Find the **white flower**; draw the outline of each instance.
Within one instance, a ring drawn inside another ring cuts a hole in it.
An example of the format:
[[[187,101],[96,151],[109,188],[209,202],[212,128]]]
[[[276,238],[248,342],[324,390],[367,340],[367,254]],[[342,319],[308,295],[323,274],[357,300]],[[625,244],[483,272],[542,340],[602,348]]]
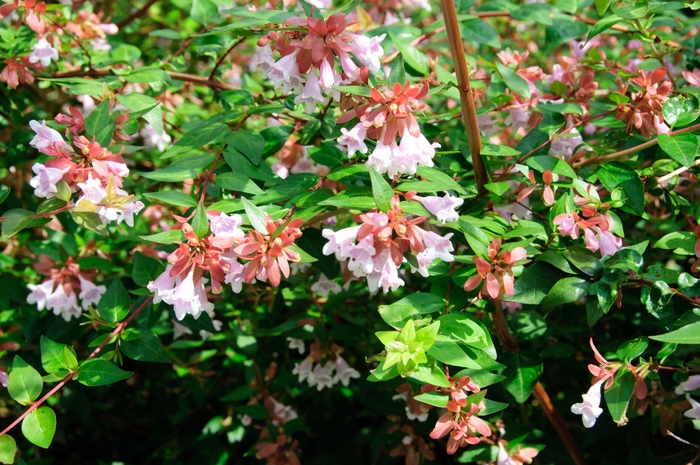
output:
[[[692,398],[686,393],[686,398],[691,405],[691,409],[684,412],[684,416],[696,420],[700,420],[700,404]]]
[[[594,426],[597,418],[603,413],[603,409],[600,408],[601,396],[601,388],[604,380],[602,380],[590,387],[587,393],[582,395],[583,402],[572,405],[571,412],[578,415],[582,415],[582,420],[583,424],[586,428],[590,428]]]
[[[93,204],[100,204],[108,195],[105,189],[102,188],[102,184],[100,179],[94,179],[91,172],[86,182],[76,184],[81,189],[82,194],[78,201],[79,204],[82,200],[86,200]]]
[[[302,340],[290,337],[285,338],[289,343],[289,348],[292,349],[297,349],[299,352],[299,354],[304,354],[306,350],[304,342]]]
[[[145,148],[151,148],[156,147],[159,152],[163,152],[167,148],[165,147],[170,145],[172,141],[171,136],[167,132],[163,131],[162,134],[158,134],[154,128],[150,124],[146,124],[139,132],[144,142]]]
[[[243,276],[245,268],[237,259],[237,258],[233,252],[230,252],[225,255],[222,255],[222,259],[226,261],[230,266],[229,272],[225,276],[225,283],[230,284],[234,293],[240,293],[242,290],[242,286],[244,282]]]
[[[330,293],[337,294],[342,291],[342,287],[337,283],[328,279],[322,272],[319,279],[319,280],[313,284],[310,288],[311,291],[316,293],[324,298],[328,298]]]
[[[64,173],[68,171],[55,168],[50,168],[36,162],[31,169],[37,175],[31,179],[29,184],[35,188],[34,193],[35,196],[43,198],[52,198],[57,191],[56,185],[62,178]]]
[[[44,119],[41,123],[35,120],[31,120],[29,123],[30,127],[36,134],[29,144],[41,151],[46,148],[56,146],[56,145],[61,146],[65,145],[65,141],[59,132],[47,126]]]
[[[693,375],[688,378],[688,380],[680,384],[675,390],[675,394],[681,395],[686,392],[693,391],[700,389],[700,375]]]
[[[331,388],[334,384],[334,379],[333,372],[335,368],[335,363],[329,361],[323,367],[321,364],[317,364],[313,371],[313,377],[314,385],[316,385],[318,391],[320,391],[325,387]],[[310,378],[309,385],[312,386]]]
[[[273,417],[272,421],[275,425],[284,424],[288,422],[297,418],[299,416],[291,408],[290,406],[286,406],[278,402],[272,397],[267,398],[273,405]]]
[[[78,276],[81,286],[81,291],[78,297],[81,299],[81,303],[83,310],[87,310],[90,304],[98,304],[102,296],[106,291],[106,286],[102,285],[97,286],[92,282],[85,279],[80,275]]]
[[[462,198],[450,196],[447,192],[444,197],[434,196],[423,197],[415,196],[414,198],[423,204],[423,206],[443,224],[447,222],[455,222],[459,220],[459,215],[456,211],[456,208],[460,207],[464,202]]]
[[[47,307],[47,303],[50,296],[53,293],[54,279],[50,279],[41,283],[40,285],[28,284],[27,286],[31,292],[27,297],[26,301],[30,304],[36,304],[39,311],[43,311]]]
[[[52,60],[57,61],[59,56],[57,50],[52,47],[45,37],[42,37],[32,48],[33,50],[29,56],[29,62],[34,63],[41,62],[41,65],[45,67],[49,66]]]
[[[345,228],[336,232],[330,229],[324,229],[321,235],[330,241],[324,245],[323,250],[324,255],[329,255],[334,253],[337,259],[342,261],[348,258],[349,247],[352,245],[357,236],[360,226],[356,226],[354,227]]]
[[[350,44],[354,54],[362,64],[367,66],[371,73],[375,74],[378,73],[381,68],[380,58],[383,56],[384,52],[380,44],[386,36],[386,34],[369,38],[360,34],[355,34],[354,39]]]
[[[319,103],[325,106],[328,102],[328,99],[322,95],[320,81],[314,70],[312,70],[309,74],[305,85],[301,94],[296,97],[294,101],[297,104],[305,103],[305,107],[306,113],[311,114],[316,110],[316,104]]]
[[[120,224],[123,220],[129,227],[133,227],[134,223],[134,215],[144,208],[144,204],[140,201],[133,201],[135,202],[130,202],[123,206],[119,212],[119,216],[117,219],[117,224]]]
[[[349,366],[345,360],[339,355],[337,354],[335,364],[336,370],[336,374],[334,378],[334,383],[341,382],[344,386],[348,386],[351,378],[359,378],[360,376],[359,372]]]
[[[74,316],[79,317],[81,314],[80,308],[78,307],[77,300],[75,293],[66,294],[63,285],[58,285],[55,291],[49,296],[46,308],[49,309],[53,309],[53,313],[56,315],[61,315],[65,321],[69,321]]]
[[[174,340],[179,338],[187,334],[192,334],[192,330],[185,326],[173,320],[172,322],[173,326],[173,338]]]
[[[294,368],[292,372],[294,374],[299,375],[299,381],[300,383],[307,379],[313,377],[313,362],[311,357],[307,357],[301,364],[297,363]],[[309,385],[313,386],[311,380],[309,380]]]
[[[236,239],[242,239],[246,234],[239,228],[243,223],[242,215],[236,214],[230,216],[224,213],[216,215],[207,212],[207,218],[209,219],[211,232],[214,237],[220,237]]]
[[[359,123],[349,131],[345,128],[340,129],[342,134],[337,140],[338,144],[347,146],[348,152],[348,157],[352,158],[357,151],[365,154],[369,151],[364,141],[366,137],[367,129],[360,123]]]

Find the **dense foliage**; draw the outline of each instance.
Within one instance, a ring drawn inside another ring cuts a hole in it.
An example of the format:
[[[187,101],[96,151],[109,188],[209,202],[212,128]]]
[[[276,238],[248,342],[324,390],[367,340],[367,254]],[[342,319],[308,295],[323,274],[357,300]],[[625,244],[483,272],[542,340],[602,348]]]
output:
[[[0,463],[200,464],[205,463],[329,464],[458,463],[498,464],[685,464],[700,461],[700,199],[697,191],[700,139],[700,2],[645,0],[358,0],[238,1],[226,0],[70,1],[5,0],[0,6],[0,247],[0,418]]]

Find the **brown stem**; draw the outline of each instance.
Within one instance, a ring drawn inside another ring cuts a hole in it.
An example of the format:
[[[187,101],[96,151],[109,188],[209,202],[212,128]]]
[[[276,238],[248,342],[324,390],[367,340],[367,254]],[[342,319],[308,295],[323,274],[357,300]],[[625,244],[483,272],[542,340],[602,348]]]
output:
[[[150,8],[154,4],[159,0],[149,0],[145,5],[138,10],[129,15],[129,16],[117,24],[117,26],[120,30],[126,26],[136,19],[140,17],[146,13]]]
[[[27,410],[0,433],[0,438],[23,420],[27,416],[33,411],[43,404],[50,397],[57,392],[75,376],[79,372],[79,368],[78,371],[70,372],[64,379],[41,398],[30,406]],[[154,298],[151,295],[138,309],[123,322],[117,325],[113,332],[89,355],[85,361],[91,360],[111,341],[113,337],[122,332],[125,328],[150,302]]]
[[[549,397],[541,383],[538,381],[533,391],[533,395],[537,400],[552,426],[555,430],[567,449],[575,465],[586,465],[586,461],[574,438],[556,409],[551,402]],[[519,348],[508,327],[500,298],[493,301],[495,309],[493,316],[493,322],[500,340],[507,351],[518,351]]]
[[[640,151],[658,144],[658,138],[656,138],[631,148],[623,150],[610,154],[583,161],[573,165],[576,167],[580,167],[592,164],[599,164],[619,159],[630,154]],[[700,130],[700,123],[692,126],[669,132],[668,135],[673,136],[684,133]]]
[[[547,393],[539,381],[533,391],[533,395],[536,399],[550,422],[557,432],[560,438],[564,444],[572,459],[576,465],[586,465],[586,461],[575,440],[571,434],[563,420],[556,409],[553,405]]]
[[[165,71],[171,78],[200,85],[206,86],[216,91],[225,90],[233,90],[238,88],[227,83],[192,74],[169,71]],[[62,79],[60,78],[79,77],[95,77],[110,76],[113,74],[108,70],[104,69],[100,70],[81,71],[81,70],[58,73],[51,76],[51,78]]]
[[[244,41],[246,37],[241,37],[235,41],[217,61],[214,67],[208,77],[210,81],[214,79],[216,72],[225,59],[233,50],[236,47]]]
[[[485,165],[480,153],[482,148],[476,113],[473,91],[470,85],[469,72],[454,4],[454,0],[441,0],[446,29],[459,89],[464,124],[466,128],[475,176],[477,191],[481,191],[483,187],[488,181],[488,177]]]

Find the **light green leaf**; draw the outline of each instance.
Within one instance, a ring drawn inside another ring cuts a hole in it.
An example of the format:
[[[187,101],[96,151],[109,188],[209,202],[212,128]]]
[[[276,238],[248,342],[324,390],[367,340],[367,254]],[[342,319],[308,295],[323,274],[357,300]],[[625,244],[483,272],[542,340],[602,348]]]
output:
[[[651,336],[649,338],[657,341],[681,344],[700,344],[700,321],[698,321],[684,326],[676,330],[657,336]]]
[[[216,4],[209,0],[193,0],[190,12],[190,17],[195,21],[203,25],[211,23],[218,23],[221,18]]]
[[[12,369],[9,375],[7,388],[10,395],[14,400],[23,405],[28,405],[38,398],[42,391],[43,387],[43,382],[40,375],[36,369],[26,363],[20,356],[16,355],[13,361]]]
[[[70,370],[77,370],[78,364],[75,352],[71,347],[53,341],[42,335],[40,339],[40,345],[42,366],[47,373],[55,373],[59,371],[66,372]]]
[[[397,329],[403,328],[407,321],[419,318],[424,314],[443,311],[445,307],[445,303],[443,299],[433,294],[419,292],[410,295],[390,305],[380,305],[378,311],[383,320],[391,326]]]
[[[110,102],[109,99],[105,99],[96,107],[93,110],[85,119],[85,132],[91,137],[96,135],[98,131],[109,124],[110,120],[110,115],[109,106]]]
[[[414,400],[430,405],[440,408],[445,408],[447,404],[450,399],[449,395],[444,393],[438,392],[429,392],[414,396]]]
[[[252,226],[259,232],[264,235],[269,235],[266,226],[268,214],[258,207],[256,206],[243,196],[242,201],[243,205],[249,220]]]
[[[25,437],[32,443],[42,448],[47,449],[50,445],[54,436],[56,428],[56,416],[54,411],[50,407],[43,406],[31,412],[22,422],[21,429]]]
[[[658,143],[662,150],[670,156],[673,160],[686,167],[691,167],[697,155],[700,142],[697,135],[690,133],[684,133],[671,136],[664,134],[658,135]]]
[[[587,295],[590,284],[587,280],[577,277],[567,277],[558,281],[550,290],[541,304],[546,309],[550,309],[566,303],[574,302]]]
[[[81,366],[78,379],[81,384],[88,386],[100,386],[110,384],[129,378],[133,373],[121,369],[111,362],[99,359],[94,359],[84,362]]]
[[[461,23],[461,29],[464,40],[472,41],[500,49],[501,45],[497,31],[484,19],[474,18],[476,19],[469,19]]]
[[[424,76],[430,74],[430,66],[428,57],[422,52],[415,47],[411,45],[409,41],[397,37],[393,32],[389,32],[389,35],[394,44],[402,55],[405,62],[407,64],[412,68]]]
[[[5,433],[0,439],[0,463],[7,464],[12,464],[14,461],[16,453],[16,442],[12,437]]]
[[[625,368],[621,368],[615,376],[615,380],[612,386],[604,391],[605,400],[609,411],[614,421],[619,423],[625,416],[629,402],[634,392],[635,378],[632,372]]]
[[[194,233],[196,234],[198,238],[203,239],[209,232],[209,222],[208,218],[206,214],[206,209],[201,201],[197,206],[193,217],[191,221],[191,225]]]
[[[139,236],[139,238],[144,240],[161,244],[171,244],[181,242],[185,239],[182,230],[178,229],[179,230],[171,230],[158,233],[150,235]]]
[[[218,187],[236,192],[242,192],[256,195],[263,194],[263,190],[258,187],[253,180],[248,177],[238,173],[224,173],[217,175],[213,183]]]
[[[371,180],[373,196],[376,204],[380,211],[387,212],[391,210],[391,201],[394,195],[393,190],[389,184],[373,167],[368,167]]]
[[[191,196],[180,191],[174,191],[164,191],[142,194],[151,201],[177,206],[186,207],[194,207],[198,204]]]
[[[0,242],[5,242],[14,235],[31,224],[35,213],[31,211],[20,209],[13,209],[4,213],[5,220],[2,222]]]

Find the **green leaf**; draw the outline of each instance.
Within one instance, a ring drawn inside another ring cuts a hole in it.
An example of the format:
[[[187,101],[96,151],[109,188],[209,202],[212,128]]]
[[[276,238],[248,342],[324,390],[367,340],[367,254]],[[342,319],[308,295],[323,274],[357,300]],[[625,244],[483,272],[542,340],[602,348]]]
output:
[[[692,133],[684,133],[671,136],[665,134],[661,134],[657,137],[660,148],[675,161],[684,166],[691,167],[698,152],[700,146],[700,142],[697,136]]]
[[[526,401],[532,392],[542,373],[543,367],[539,354],[531,349],[517,352],[508,352],[502,357],[502,361],[506,366],[502,373],[506,378],[503,383],[505,388],[513,395],[518,403],[522,403]]]
[[[5,220],[2,222],[0,242],[6,242],[9,238],[30,225],[34,217],[35,213],[31,211],[20,209],[13,209],[4,213]]]
[[[28,441],[40,447],[45,449],[49,447],[55,434],[56,426],[56,416],[54,411],[50,407],[42,406],[28,414],[22,422],[21,428],[22,432]]]
[[[445,307],[445,303],[443,299],[433,294],[419,292],[410,295],[390,305],[380,305],[378,311],[383,320],[391,326],[397,329],[402,328],[408,320],[416,319],[422,317],[419,315],[443,311]]]
[[[425,76],[430,73],[430,65],[428,57],[422,52],[410,44],[409,40],[403,40],[397,37],[393,32],[389,32],[390,38],[401,54],[406,64],[422,75]]]
[[[83,212],[72,210],[71,215],[74,221],[80,226],[91,231],[97,232],[98,234],[107,235],[108,232],[101,218],[97,213],[91,212]]]
[[[479,415],[482,416],[493,414],[503,410],[510,405],[507,403],[495,401],[488,399],[484,399],[483,402],[485,408],[479,412]]]
[[[450,398],[448,394],[439,392],[429,392],[414,396],[414,400],[430,405],[440,408],[445,408]]]
[[[209,232],[209,221],[206,214],[206,209],[201,201],[197,206],[191,224],[193,231],[197,236],[198,238],[203,239]]]
[[[391,89],[394,83],[398,83],[403,86],[407,81],[403,56],[400,52],[390,63],[391,70],[388,79],[388,84]]]
[[[194,207],[198,204],[191,196],[180,191],[174,191],[165,191],[142,194],[151,201],[182,207]]]
[[[133,45],[127,44],[123,44],[111,50],[110,55],[113,61],[132,66],[139,60],[142,54],[140,49]]]
[[[16,355],[13,361],[12,369],[9,375],[7,388],[10,395],[14,400],[23,405],[28,405],[38,398],[42,391],[43,387],[43,382],[38,371],[24,361],[20,356]]]
[[[615,376],[615,380],[612,386],[604,391],[605,400],[609,411],[612,417],[615,422],[621,422],[625,416],[629,402],[634,392],[635,378],[632,372],[625,368],[621,368]]]
[[[546,296],[557,281],[564,276],[561,271],[543,262],[537,262],[525,268],[521,276],[515,280],[514,291],[513,295],[505,298],[506,301],[516,302],[533,305],[538,305]]]
[[[512,18],[522,20],[529,20],[537,22],[544,25],[552,25],[552,8],[550,5],[538,3],[529,3],[531,4],[526,4],[510,12]]]
[[[152,97],[146,95],[135,93],[125,95],[121,94],[117,95],[116,100],[134,113],[147,112],[139,115],[150,124],[159,135],[163,135],[162,112],[159,102],[158,102]]]
[[[588,280],[576,277],[567,277],[558,281],[550,290],[541,304],[546,309],[550,309],[559,306],[563,304],[577,301],[587,295],[590,284]]]
[[[365,97],[371,97],[371,90],[369,87],[361,86],[340,86],[332,86],[337,90],[344,93],[352,95],[357,95]]]
[[[509,184],[505,182],[497,182],[495,183],[488,183],[484,185],[486,189],[500,197],[504,195],[510,188]]]
[[[268,214],[264,211],[252,203],[244,197],[240,200],[242,200],[243,205],[249,220],[252,226],[259,232],[264,235],[269,235],[266,226]]]
[[[696,321],[668,333],[656,336],[651,336],[649,338],[657,341],[681,344],[700,344],[700,321]]]
[[[111,362],[99,359],[94,359],[84,362],[81,366],[78,379],[81,384],[88,386],[100,386],[110,384],[129,378],[133,373],[121,369]]]
[[[495,359],[497,355],[495,348],[488,332],[481,321],[469,314],[465,313],[450,313],[441,316],[437,319],[441,323],[440,330],[441,334],[448,337],[454,341],[466,344],[472,347],[478,348],[485,351],[488,355]]]
[[[416,370],[409,376],[423,382],[423,383],[446,388],[450,387],[450,383],[441,369],[434,365],[427,366],[421,365],[416,368]]]
[[[238,130],[227,135],[224,140],[229,146],[245,155],[254,165],[258,165],[260,163],[265,143],[264,137],[257,133],[247,130]]]
[[[500,76],[507,87],[517,94],[527,99],[531,98],[531,89],[528,82],[518,74],[502,64],[497,62],[496,67]]]
[[[134,360],[140,361],[168,363],[170,359],[163,347],[159,338],[151,331],[147,329],[138,327],[140,328],[129,328],[123,333],[120,345],[120,350],[128,357]]]
[[[71,347],[53,341],[42,335],[40,339],[40,345],[42,366],[47,373],[55,373],[61,371],[65,372],[72,370],[77,370],[78,364],[75,352]]]
[[[501,43],[496,30],[484,19],[476,19],[463,20],[461,29],[464,40],[472,41],[496,48],[501,48]]]
[[[214,185],[221,188],[236,192],[242,192],[252,194],[254,195],[263,194],[263,191],[253,180],[246,176],[238,173],[229,172],[220,174],[217,175],[214,180]]]
[[[118,322],[127,316],[130,305],[130,298],[128,293],[119,279],[115,279],[101,298],[98,304],[98,313],[103,320],[112,323]]]
[[[190,179],[194,179],[202,172],[204,168],[210,165],[214,160],[214,156],[209,154],[192,156],[181,159],[165,168],[150,172],[138,172],[139,175],[152,180],[164,182],[180,182]]]
[[[498,145],[485,142],[483,145],[481,152],[482,155],[499,156],[518,156],[521,152],[506,145]]]
[[[631,207],[636,213],[640,215],[644,213],[644,189],[640,179],[636,172],[623,162],[613,161],[599,166],[596,174],[601,182],[610,193],[620,186],[625,193]]]
[[[450,341],[435,341],[433,345],[428,349],[426,353],[437,360],[443,363],[454,366],[468,368],[479,369],[482,367],[469,357],[456,342]]]
[[[190,12],[190,17],[195,21],[203,25],[211,23],[218,23],[221,18],[216,4],[209,0],[193,0]]]
[[[453,374],[453,378],[459,378],[465,376],[469,376],[471,380],[482,388],[498,383],[505,379],[505,377],[499,374],[493,373],[489,371],[485,370],[465,369]]]
[[[12,437],[5,433],[0,439],[0,463],[7,464],[12,464],[14,461],[16,453],[16,442]]]
[[[622,21],[621,17],[614,15],[610,15],[599,20],[590,30],[586,39],[586,43],[587,43],[596,36],[602,33],[614,25]]]
[[[150,282],[155,280],[160,275],[163,270],[160,262],[154,258],[148,257],[139,252],[137,252],[134,257],[131,277],[136,284],[143,287],[147,286]]]
[[[612,0],[595,0],[595,3],[598,14],[601,16],[606,12],[609,7]]]
[[[139,236],[139,238],[144,240],[161,244],[171,244],[184,241],[184,236],[183,231],[179,229],[177,230],[171,230],[158,233],[150,235]]]
[[[85,119],[85,132],[91,137],[96,135],[98,131],[109,124],[110,120],[110,112],[109,107],[110,101],[109,99],[105,99],[96,107],[93,110]]]
[[[611,5],[611,9],[614,14],[625,19],[637,19],[646,16],[649,11],[650,7],[648,0],[639,0],[635,2],[631,2],[628,0],[614,0]]]
[[[441,190],[452,190],[466,196],[467,192],[449,175],[437,169],[423,166],[418,166],[417,171],[417,175],[432,182]]]
[[[618,359],[626,364],[630,364],[636,358],[642,355],[648,346],[648,338],[642,336],[626,342],[621,345],[616,352]]]
[[[602,271],[602,265],[599,259],[597,259],[587,248],[580,246],[573,246],[563,252],[563,256],[575,267],[590,276],[596,276]]]
[[[567,177],[571,179],[575,179],[577,178],[576,174],[568,163],[562,159],[546,155],[544,156],[535,156],[528,158],[525,162],[526,165],[542,173],[548,170],[556,174]]]
[[[138,68],[133,72],[123,78],[128,82],[137,83],[156,83],[160,82],[168,84],[172,81],[170,77],[164,70],[151,68],[151,69]]]
[[[694,246],[696,239],[693,233],[688,231],[674,231],[663,236],[654,246],[654,248],[667,249],[675,249],[673,253],[692,255],[694,255]]]
[[[394,195],[393,190],[389,184],[372,166],[368,168],[370,175],[373,195],[376,204],[380,211],[387,212],[391,210],[391,202]]]

